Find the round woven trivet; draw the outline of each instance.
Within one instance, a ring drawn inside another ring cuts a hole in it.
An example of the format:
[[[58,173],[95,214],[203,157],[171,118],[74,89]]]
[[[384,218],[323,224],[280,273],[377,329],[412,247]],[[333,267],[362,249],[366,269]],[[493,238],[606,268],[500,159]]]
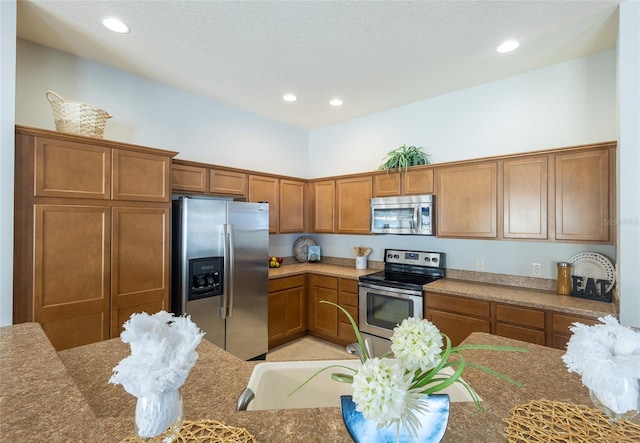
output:
[[[583,405],[577,405],[540,399],[523,405],[518,405],[511,410],[511,416],[503,421],[509,424],[506,429],[506,436],[509,443],[532,443],[543,442],[550,443],[609,442],[614,441],[618,443],[635,443],[640,442],[640,426],[627,420],[620,421],[616,427],[615,434],[615,440],[611,438],[612,428],[608,418],[602,412]]]
[[[191,421],[185,420],[178,436],[173,443],[255,443],[258,441],[246,429],[226,425],[220,422],[213,420],[203,420]],[[136,443],[135,437],[133,434],[119,443]]]

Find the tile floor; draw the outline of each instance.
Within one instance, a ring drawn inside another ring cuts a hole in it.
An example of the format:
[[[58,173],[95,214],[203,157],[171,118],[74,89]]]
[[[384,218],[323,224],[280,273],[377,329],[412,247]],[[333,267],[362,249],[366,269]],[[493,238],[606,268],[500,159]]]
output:
[[[345,347],[337,345],[315,337],[310,336],[306,336],[276,348],[267,353],[266,361],[285,361],[308,360],[330,360],[358,358],[346,352]]]

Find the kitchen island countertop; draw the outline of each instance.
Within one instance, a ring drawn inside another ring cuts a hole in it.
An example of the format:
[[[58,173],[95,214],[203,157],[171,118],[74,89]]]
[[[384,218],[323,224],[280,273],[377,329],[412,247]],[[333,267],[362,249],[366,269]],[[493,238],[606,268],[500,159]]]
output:
[[[0,351],[3,357],[0,364],[3,388],[0,397],[0,441],[116,442],[132,433],[135,398],[125,392],[123,387],[108,384],[112,368],[129,353],[129,348],[117,338],[63,351],[57,353],[48,341],[40,326],[34,322],[0,328]],[[495,352],[479,350],[464,351],[468,360],[487,366],[524,383],[525,387],[517,387],[474,369],[468,369],[463,376],[483,399],[484,412],[477,412],[472,403],[453,403],[444,442],[476,441],[489,442],[505,441],[503,419],[508,417],[511,408],[537,399],[544,399],[590,405],[588,391],[582,385],[577,375],[568,373],[561,359],[562,351],[482,333],[473,333],[463,343],[521,346],[531,350],[526,353],[509,353],[497,358]],[[294,410],[236,412],[235,407],[236,399],[246,384],[256,362],[245,362],[204,340],[198,348],[199,358],[182,389],[186,420],[210,419],[245,428],[261,442],[351,442],[343,424],[338,407]]]

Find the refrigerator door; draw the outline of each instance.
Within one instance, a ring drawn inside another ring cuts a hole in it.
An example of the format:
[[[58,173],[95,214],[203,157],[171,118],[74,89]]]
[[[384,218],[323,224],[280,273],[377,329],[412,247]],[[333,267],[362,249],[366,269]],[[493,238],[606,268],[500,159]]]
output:
[[[181,227],[178,233],[181,237],[178,242],[180,246],[180,280],[182,314],[190,315],[195,324],[206,333],[204,338],[224,349],[225,325],[225,318],[221,316],[222,294],[190,301],[188,295],[192,277],[189,270],[190,260],[208,257],[223,257],[225,249],[224,245],[225,239],[224,230],[226,219],[226,201],[191,198],[181,198],[178,203],[180,210],[180,223]]]
[[[229,276],[226,291],[229,295],[225,350],[245,360],[260,356],[268,351],[267,309],[268,295],[268,250],[269,236],[268,232],[269,214],[268,204],[260,203],[228,202],[228,223],[227,228],[229,244],[228,256],[226,262],[230,264],[226,271]]]

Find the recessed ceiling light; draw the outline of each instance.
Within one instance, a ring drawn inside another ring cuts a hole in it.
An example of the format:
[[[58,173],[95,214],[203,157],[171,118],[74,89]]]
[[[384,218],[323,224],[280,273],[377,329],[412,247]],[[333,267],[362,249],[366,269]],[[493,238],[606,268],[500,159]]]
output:
[[[514,40],[508,40],[510,41],[506,41],[497,47],[497,52],[502,53],[507,53],[512,51],[518,48],[520,43]]]
[[[112,17],[106,17],[102,19],[103,26],[112,31],[118,33],[129,33],[130,29],[127,25],[120,20],[116,18]]]
[[[329,104],[332,106],[340,106],[344,103],[343,102],[341,99],[335,98],[331,100],[330,100]]]
[[[282,97],[284,101],[290,102],[294,102],[297,100],[297,96],[296,96],[292,94],[286,94]]]

